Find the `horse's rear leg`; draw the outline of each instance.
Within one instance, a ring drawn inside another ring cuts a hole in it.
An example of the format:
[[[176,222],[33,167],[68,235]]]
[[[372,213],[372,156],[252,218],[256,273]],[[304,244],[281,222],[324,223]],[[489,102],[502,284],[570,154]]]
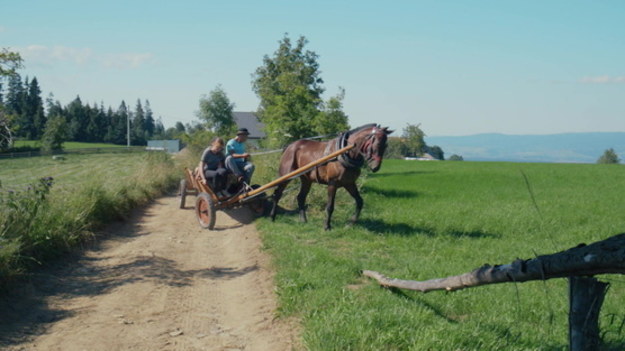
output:
[[[351,196],[355,199],[356,203],[356,209],[354,214],[351,219],[350,218],[351,223],[355,223],[358,219],[363,206],[363,200],[355,183],[347,185],[346,184],[345,188]]]
[[[328,195],[326,207],[326,217],[325,230],[331,230],[331,218],[334,210],[335,198],[337,190],[337,186],[333,184],[329,184],[327,190],[327,195]]]
[[[274,221],[277,213],[278,203],[282,195],[284,190],[288,184],[288,181],[278,185],[278,186],[274,192],[272,197],[273,199],[273,205],[270,214],[271,220]]]
[[[301,222],[307,222],[306,209],[305,205],[306,199],[311,187],[311,181],[302,177],[301,179],[300,177],[301,183],[300,191],[297,197],[299,213]]]

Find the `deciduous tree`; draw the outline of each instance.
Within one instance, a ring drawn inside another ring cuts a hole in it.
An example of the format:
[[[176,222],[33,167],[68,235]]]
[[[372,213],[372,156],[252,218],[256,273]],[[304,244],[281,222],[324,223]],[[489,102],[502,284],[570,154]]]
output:
[[[19,76],[16,72],[22,65],[23,61],[19,53],[10,51],[6,48],[0,49],[0,84],[5,78],[9,77],[13,77],[17,75],[17,81],[20,81]],[[4,99],[0,93],[0,150],[4,150],[12,146],[13,141],[12,122],[12,118],[4,103]],[[2,87],[1,83],[0,88]]]
[[[60,150],[67,136],[67,124],[65,118],[57,115],[52,117],[48,119],[41,141],[41,151],[45,153],[50,153],[54,150]]]
[[[418,156],[422,154],[426,144],[424,140],[425,134],[420,128],[420,124],[415,125],[411,124],[407,124],[407,126],[403,130],[403,136],[407,151],[408,155],[406,156]]]
[[[318,56],[315,52],[305,49],[308,40],[302,35],[294,45],[286,33],[272,57],[265,55],[262,66],[258,67],[253,76],[253,90],[261,100],[257,114],[265,126],[265,131],[271,145],[283,145],[291,141],[313,135],[315,127],[313,122],[319,114],[322,102],[321,95],[324,90],[318,62]]]
[[[200,98],[199,105],[199,110],[196,115],[205,123],[206,128],[212,131],[218,135],[227,136],[233,134],[236,130],[236,124],[232,114],[235,104],[230,101],[226,93],[220,85],[210,92],[208,96],[205,95]]]
[[[350,129],[347,116],[342,109],[343,105],[343,101],[345,94],[345,90],[342,87],[336,97],[331,97],[324,105],[322,109],[314,120],[313,119],[314,130],[316,134],[323,135],[333,134]]]
[[[3,48],[0,51],[0,77],[5,77],[13,75],[16,73],[16,70],[23,67],[23,61],[19,53],[9,51],[7,48]]]
[[[612,148],[605,150],[603,154],[597,161],[597,163],[602,164],[616,164],[620,163],[620,160],[618,156],[613,148]]]

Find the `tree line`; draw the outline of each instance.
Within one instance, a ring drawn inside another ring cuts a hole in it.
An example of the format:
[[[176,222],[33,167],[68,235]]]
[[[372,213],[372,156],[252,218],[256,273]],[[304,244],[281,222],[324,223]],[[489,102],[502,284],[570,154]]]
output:
[[[155,121],[148,100],[143,103],[138,99],[133,111],[123,100],[117,110],[101,105],[83,104],[79,97],[64,107],[51,96],[46,99],[46,107],[40,96],[41,92],[36,78],[22,80],[15,70],[21,66],[21,57],[5,50],[0,62],[8,79],[8,88],[4,97],[0,96],[0,113],[4,113],[4,123],[15,137],[42,140],[42,145],[60,146],[63,140],[123,144],[127,142],[127,123],[130,122],[130,144],[143,145],[151,138],[180,138],[185,144],[206,144],[208,139],[215,135],[225,136],[232,135],[237,126],[232,115],[234,104],[220,85],[199,101],[198,121],[185,125],[178,121],[173,128],[165,129],[160,121]],[[303,35],[293,42],[285,33],[273,55],[265,55],[261,64],[252,75],[251,87],[260,100],[256,114],[263,125],[267,138],[261,144],[268,147],[282,147],[298,139],[321,135],[333,135],[350,129],[349,118],[343,110],[343,102],[346,92],[340,86],[338,94],[325,100],[321,97],[325,91],[317,53],[306,48],[308,41]],[[428,147],[423,140],[424,134],[418,125],[408,124],[401,138],[391,138],[389,148],[392,157],[417,156],[427,152],[438,159],[444,159],[443,150],[436,146]]]
[[[133,109],[122,101],[117,109],[96,104],[83,103],[79,96],[64,106],[50,94],[44,102],[37,77],[23,79],[17,71],[23,65],[20,55],[4,49],[0,52],[0,150],[9,149],[15,139],[40,140],[42,149],[59,149],[64,141],[91,142],[100,142],[117,144],[146,145],[148,140],[167,134],[160,118],[156,121],[148,100],[142,101],[138,99]]]
[[[252,88],[260,100],[256,114],[264,126],[264,130],[267,136],[266,146],[275,147],[282,147],[295,140],[308,137],[333,135],[350,129],[349,118],[343,110],[343,101],[345,97],[345,89],[339,87],[339,93],[325,101],[321,97],[325,90],[316,52],[306,49],[307,39],[301,35],[295,43],[285,34],[273,55],[264,55],[263,64],[256,69],[252,76]],[[220,84],[209,95],[201,98],[197,116],[203,123],[199,125],[218,135],[232,135],[237,126],[232,117],[232,112],[235,107]],[[407,156],[420,156],[427,153],[440,160],[444,160],[444,152],[439,146],[427,146],[424,140],[425,133],[420,129],[420,125],[408,124],[404,130],[402,136],[389,138],[388,157],[399,158]]]
[[[148,100],[142,103],[138,98],[133,110],[123,100],[115,111],[110,106],[106,108],[102,105],[83,103],[79,96],[64,106],[51,94],[45,101],[45,109],[38,81],[35,76],[31,81],[27,76],[23,81],[17,72],[9,76],[6,92],[0,86],[0,103],[3,107],[4,114],[9,117],[9,127],[13,133],[14,137],[30,140],[41,140],[45,136],[52,134],[62,134],[61,139],[68,141],[89,142],[101,142],[117,144],[126,144],[128,140],[128,124],[130,124],[130,145],[146,145],[147,141],[155,135],[161,134],[165,131],[162,122],[155,120]]]

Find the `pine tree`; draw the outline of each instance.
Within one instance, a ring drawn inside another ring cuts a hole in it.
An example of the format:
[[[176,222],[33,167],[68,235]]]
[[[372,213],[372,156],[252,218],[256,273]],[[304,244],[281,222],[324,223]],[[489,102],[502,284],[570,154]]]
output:
[[[29,129],[27,133],[26,137],[30,139],[40,139],[46,127],[46,117],[44,112],[43,101],[41,97],[41,91],[36,76],[28,84],[28,90],[25,97],[25,103],[23,116],[23,120],[28,122]]]
[[[87,141],[87,134],[86,132],[88,121],[85,109],[79,96],[77,96],[66,108],[66,112],[68,128],[68,140],[73,141]]]
[[[146,143],[144,125],[145,127],[145,113],[142,106],[141,102],[138,98],[135,110],[132,127],[132,145],[145,145]]]
[[[128,121],[127,121],[130,117],[128,109],[123,99],[116,113],[115,124],[113,133],[113,137],[112,141],[113,143],[122,145],[127,143],[127,125]]]
[[[85,105],[85,112],[87,123],[85,130],[86,134],[85,141],[90,142],[95,142],[100,141],[98,136],[99,132],[98,111],[97,106],[90,107],[89,105]]]
[[[54,96],[51,92],[46,100],[47,115],[47,119],[58,116],[63,116],[61,117],[66,118],[65,116],[65,112],[63,108],[58,100],[54,101]]]
[[[165,130],[164,126],[162,122],[162,118],[159,116],[160,117],[156,120],[155,127],[153,135],[155,139],[168,139],[165,134]]]
[[[150,100],[146,100],[145,103],[145,124],[144,128],[146,135],[146,139],[151,139],[155,133],[155,122],[149,101]]]
[[[5,108],[5,113],[12,122],[12,125],[9,127],[12,131],[14,135],[21,136],[21,130],[19,122],[23,111],[23,103],[25,91],[19,74],[15,73],[9,77],[8,84],[8,90],[6,95]]]
[[[113,143],[115,139],[115,127],[117,124],[117,116],[113,111],[111,107],[109,106],[106,113],[105,123],[106,127],[106,132],[104,136],[104,141],[109,143]]]

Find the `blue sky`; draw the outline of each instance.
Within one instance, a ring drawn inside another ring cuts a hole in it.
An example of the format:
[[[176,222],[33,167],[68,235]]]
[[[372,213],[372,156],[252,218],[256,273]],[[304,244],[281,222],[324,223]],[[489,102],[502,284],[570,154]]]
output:
[[[346,90],[344,108],[353,127],[373,121],[397,129],[419,123],[428,136],[466,135],[479,133],[536,134],[596,131],[625,131],[625,1],[364,1],[269,1],[131,1],[68,1],[0,0],[0,46],[21,53],[26,62],[21,76],[37,76],[45,98],[51,91],[64,106],[79,94],[83,102],[115,107],[123,100],[133,108],[137,100],[149,100],[155,115],[161,117],[166,127],[195,120],[200,98],[221,84],[238,111],[256,111],[259,101],[251,87],[252,74],[261,64],[264,55],[272,55],[286,32],[293,40],[302,35],[309,39],[308,49],[317,52],[327,97],[336,95],[340,86]]]

